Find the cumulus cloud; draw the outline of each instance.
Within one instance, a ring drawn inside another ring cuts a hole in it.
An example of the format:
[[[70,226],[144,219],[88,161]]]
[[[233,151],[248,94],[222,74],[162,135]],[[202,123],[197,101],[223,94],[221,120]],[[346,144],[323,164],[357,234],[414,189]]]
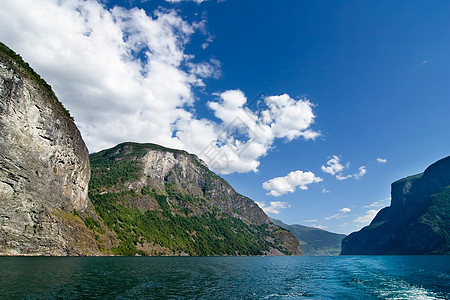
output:
[[[351,212],[351,209],[349,208],[343,208],[339,210],[341,211],[340,212],[346,213]]]
[[[222,174],[257,171],[260,158],[268,153],[275,139],[282,139],[288,142],[301,137],[307,140],[315,138],[320,134],[310,128],[314,121],[313,104],[306,99],[293,99],[288,94],[264,97],[264,107],[257,111],[252,111],[243,92],[236,90],[221,92],[207,104],[218,120],[198,119],[195,114],[196,99],[193,88],[204,86],[204,78],[218,78],[220,74],[220,62],[216,60],[196,61],[195,56],[186,53],[185,49],[192,36],[197,33],[204,34],[206,44],[213,40],[205,28],[205,22],[191,23],[186,21],[174,10],[157,10],[150,15],[142,9],[108,8],[95,0],[50,0],[46,1],[22,0],[1,0],[0,5],[0,26],[9,30],[0,30],[0,39],[17,52],[39,73],[51,84],[58,97],[73,115],[91,153],[125,141],[150,142],[185,150],[198,155],[214,170]]]
[[[276,197],[278,197],[287,193],[294,193],[297,187],[302,190],[307,190],[309,184],[321,182],[323,179],[315,176],[315,174],[309,171],[305,172],[299,170],[297,171],[290,172],[287,176],[274,178],[263,183],[263,188],[270,192],[266,194]]]
[[[271,201],[268,206],[267,206],[265,202],[255,202],[265,213],[278,214],[280,213],[280,209],[285,209],[290,207],[290,206],[287,202],[275,201]]]
[[[177,137],[186,144],[199,146],[192,150],[197,153],[215,170],[222,174],[227,174],[233,171],[242,172],[257,171],[259,164],[259,158],[265,155],[272,146],[275,139],[282,139],[288,142],[300,137],[306,139],[315,139],[320,133],[313,131],[310,127],[314,121],[313,104],[306,99],[293,99],[287,94],[276,96],[264,96],[262,100],[264,105],[253,110],[244,93],[240,90],[229,90],[224,92],[216,94],[217,100],[208,102],[208,106],[220,122],[218,123],[207,122],[214,133],[214,136],[207,136],[199,134],[191,134],[190,121],[177,132]],[[205,120],[193,120],[201,125]]]
[[[377,162],[380,163],[387,163],[387,159],[381,158],[377,158]]]
[[[340,159],[338,156],[334,155],[333,156],[333,157],[326,162],[327,166],[322,165],[321,168],[322,171],[331,175],[334,175],[343,171],[344,170],[344,166],[340,163]]]
[[[96,1],[67,0],[38,2],[29,0],[19,1],[4,0],[0,5],[0,25],[10,30],[0,32],[1,39],[22,55],[52,85],[60,99],[69,109],[74,116],[86,142],[91,151],[96,151],[125,140],[142,141],[151,141],[171,146],[181,146],[181,141],[172,138],[173,124],[178,120],[193,118],[181,107],[194,103],[191,85],[201,83],[201,79],[194,73],[189,73],[182,69],[186,60],[184,48],[190,37],[195,31],[196,25],[187,23],[173,11],[156,11],[153,16],[147,15],[145,11],[136,8],[129,10],[118,7],[109,10]]]
[[[368,225],[374,218],[380,210],[381,209],[375,210],[376,209],[371,209],[366,212],[366,215],[362,216],[360,216],[354,220],[354,222],[359,223],[365,224]]]
[[[327,173],[336,177],[336,179],[341,181],[346,179],[353,178],[358,179],[365,175],[367,171],[366,166],[363,166],[359,167],[359,172],[357,173],[345,175],[343,173],[344,169],[345,169],[349,168],[350,164],[348,161],[345,165],[341,164],[341,160],[339,156],[335,155],[334,155],[327,161],[326,166],[324,165],[321,166],[321,170],[325,173]]]

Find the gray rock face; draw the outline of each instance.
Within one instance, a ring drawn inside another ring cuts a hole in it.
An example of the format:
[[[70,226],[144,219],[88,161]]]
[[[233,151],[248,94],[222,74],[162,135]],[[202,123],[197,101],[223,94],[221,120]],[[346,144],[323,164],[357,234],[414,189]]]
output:
[[[370,224],[357,232],[353,233],[342,241],[342,254],[375,254],[450,254],[450,156],[436,162],[427,168],[424,173],[404,178],[393,183],[391,189],[391,206],[382,209]]]
[[[95,254],[98,249],[93,237],[80,218],[71,212],[75,211],[88,213],[92,211],[90,202],[87,196],[90,174],[89,155],[87,149],[75,124],[50,90],[35,78],[36,74],[30,69],[25,68],[23,63],[2,48],[0,55],[0,205],[0,255],[68,255]]]
[[[216,206],[221,210],[236,218],[258,225],[271,223],[266,214],[250,199],[239,194],[225,181],[211,172],[202,161],[195,156],[182,151],[176,152],[166,152],[158,150],[149,150],[147,154],[142,158],[144,176],[141,178],[146,178],[153,182],[153,185],[157,184],[160,189],[164,189],[164,181],[171,182],[185,193],[190,195],[204,197],[215,200]],[[240,211],[239,215],[236,211]]]

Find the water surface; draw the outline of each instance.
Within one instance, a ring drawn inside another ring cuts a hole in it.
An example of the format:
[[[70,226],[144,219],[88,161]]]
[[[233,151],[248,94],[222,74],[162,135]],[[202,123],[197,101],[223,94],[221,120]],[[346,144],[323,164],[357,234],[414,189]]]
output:
[[[342,257],[92,257],[0,257],[0,299],[200,299],[450,299],[450,256],[346,256]]]

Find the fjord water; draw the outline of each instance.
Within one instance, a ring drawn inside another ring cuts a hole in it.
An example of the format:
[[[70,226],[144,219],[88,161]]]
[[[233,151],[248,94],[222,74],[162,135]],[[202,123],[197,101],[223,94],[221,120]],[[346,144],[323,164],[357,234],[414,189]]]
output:
[[[63,257],[0,257],[0,299],[200,299],[375,299],[450,299],[450,256],[345,256],[343,257]]]

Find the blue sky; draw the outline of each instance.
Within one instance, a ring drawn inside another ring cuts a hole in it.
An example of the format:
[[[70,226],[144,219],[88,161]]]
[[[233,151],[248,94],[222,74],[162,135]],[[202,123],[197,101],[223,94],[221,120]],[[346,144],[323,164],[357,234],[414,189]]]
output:
[[[270,1],[263,0],[141,1],[48,0],[43,2],[4,0],[0,6],[0,40],[21,54],[52,86],[60,99],[73,115],[91,152],[103,149],[124,141],[152,142],[196,153],[235,187],[237,191],[257,201],[269,215],[290,224],[303,224],[341,233],[349,233],[368,224],[378,210],[390,203],[390,184],[397,179],[423,171],[428,165],[449,154],[450,68],[450,3],[445,1]],[[257,108],[251,104],[255,98],[264,103]],[[213,153],[226,160],[211,159]]]

